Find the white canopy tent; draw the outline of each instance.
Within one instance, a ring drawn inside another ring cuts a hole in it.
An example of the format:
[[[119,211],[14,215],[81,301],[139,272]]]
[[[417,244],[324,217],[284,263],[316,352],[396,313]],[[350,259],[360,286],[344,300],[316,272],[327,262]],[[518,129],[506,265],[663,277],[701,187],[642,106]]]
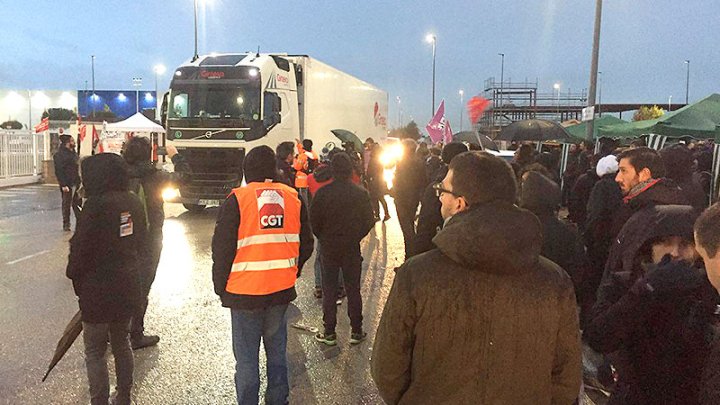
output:
[[[150,133],[154,132],[159,133],[164,133],[166,132],[164,128],[146,117],[141,113],[138,112],[125,120],[115,123],[106,124],[104,128],[105,131],[120,132],[131,132]]]

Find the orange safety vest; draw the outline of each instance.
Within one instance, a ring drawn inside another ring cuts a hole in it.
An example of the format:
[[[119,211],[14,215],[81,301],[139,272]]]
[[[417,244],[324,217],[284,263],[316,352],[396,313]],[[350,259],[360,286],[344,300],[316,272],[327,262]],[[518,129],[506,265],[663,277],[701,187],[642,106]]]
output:
[[[300,188],[308,188],[308,176],[307,172],[308,168],[308,157],[301,143],[295,144],[298,149],[298,154],[293,163],[293,167],[296,171],[295,180],[295,187],[299,189]],[[312,159],[319,160],[317,153],[311,150]]]
[[[298,268],[300,223],[301,204],[297,191],[286,185],[268,180],[262,183],[254,182],[233,190],[238,202],[241,215],[241,221],[238,229],[237,250],[226,286],[226,291],[233,294],[252,295],[267,295],[294,287]]]

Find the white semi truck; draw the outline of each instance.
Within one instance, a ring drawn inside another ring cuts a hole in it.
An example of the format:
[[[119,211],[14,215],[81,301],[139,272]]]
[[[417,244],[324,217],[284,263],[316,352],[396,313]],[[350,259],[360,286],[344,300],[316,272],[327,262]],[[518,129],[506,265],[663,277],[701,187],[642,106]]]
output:
[[[179,195],[172,200],[183,203],[189,210],[199,210],[206,206],[219,204],[242,180],[242,164],[245,154],[254,147],[265,144],[274,150],[279,143],[299,139],[312,139],[319,152],[330,141],[339,146],[341,142],[330,131],[336,129],[344,129],[352,132],[362,139],[371,137],[380,142],[387,136],[388,95],[385,91],[308,56],[279,54],[234,53],[205,55],[181,65],[174,72],[169,91],[163,102],[163,120],[167,130],[167,141],[175,146],[189,162],[192,170],[190,181],[179,187]]]

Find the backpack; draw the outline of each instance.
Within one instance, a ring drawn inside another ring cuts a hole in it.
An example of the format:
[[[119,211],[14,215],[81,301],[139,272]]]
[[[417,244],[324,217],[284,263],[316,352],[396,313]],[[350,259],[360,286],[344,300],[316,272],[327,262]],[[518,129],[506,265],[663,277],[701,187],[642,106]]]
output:
[[[129,178],[129,191],[134,194],[140,199],[146,224],[146,228],[149,229],[150,227],[149,216],[148,218],[147,197],[142,182],[140,178]]]

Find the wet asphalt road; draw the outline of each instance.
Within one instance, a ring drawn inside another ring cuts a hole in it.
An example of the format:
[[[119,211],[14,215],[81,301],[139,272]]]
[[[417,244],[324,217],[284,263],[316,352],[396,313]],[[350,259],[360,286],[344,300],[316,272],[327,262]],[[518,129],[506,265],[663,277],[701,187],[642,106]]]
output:
[[[36,185],[0,190],[0,309],[0,404],[68,404],[89,403],[81,340],[77,341],[44,383],[40,382],[63,329],[78,307],[70,282],[64,275],[70,235],[61,230],[60,195],[56,186]],[[209,209],[199,215],[187,213],[181,205],[167,204],[164,234],[164,248],[156,279],[151,292],[146,322],[147,332],[161,336],[160,345],[135,352],[135,402],[140,404],[235,404],[229,309],[222,308],[212,289],[210,245],[216,209]],[[364,324],[370,339],[357,346],[348,345],[350,328],[344,302],[338,313],[339,344],[334,349],[315,342],[311,333],[291,328],[287,332],[292,404],[382,404],[368,372],[374,335],[394,274],[393,269],[401,264],[403,248],[399,225],[394,218],[385,225],[379,223],[362,244],[364,259],[362,285]],[[321,327],[321,302],[313,297],[313,257],[306,265],[297,285],[299,298],[289,307],[289,322]],[[264,373],[264,358],[261,349],[261,377]],[[110,364],[112,385],[115,378]]]
[[[60,197],[57,186],[34,185],[0,190],[0,341],[0,404],[89,404],[81,340],[76,342],[43,384],[41,380],[64,327],[78,308],[70,281],[64,276],[70,235],[61,230]],[[235,404],[229,310],[222,307],[212,288],[210,246],[216,209],[209,209],[199,214],[191,214],[178,204],[167,204],[163,254],[151,293],[146,321],[147,333],[161,335],[160,345],[135,352],[135,404]],[[361,245],[364,258],[362,284],[364,326],[370,338],[360,345],[351,347],[348,342],[350,329],[345,302],[338,312],[339,345],[331,348],[315,342],[311,333],[292,328],[288,328],[288,355],[291,387],[290,399],[293,404],[382,404],[369,373],[369,361],[376,328],[393,279],[394,269],[402,263],[403,244],[392,201],[388,199],[392,217],[386,224],[378,223]],[[321,302],[313,297],[313,255],[297,284],[298,298],[289,308],[289,323],[321,327]],[[111,387],[114,383],[112,358],[109,354]],[[264,381],[264,355],[261,349],[261,377]],[[598,403],[604,403],[602,396],[592,395]],[[586,397],[586,404],[594,404]]]

